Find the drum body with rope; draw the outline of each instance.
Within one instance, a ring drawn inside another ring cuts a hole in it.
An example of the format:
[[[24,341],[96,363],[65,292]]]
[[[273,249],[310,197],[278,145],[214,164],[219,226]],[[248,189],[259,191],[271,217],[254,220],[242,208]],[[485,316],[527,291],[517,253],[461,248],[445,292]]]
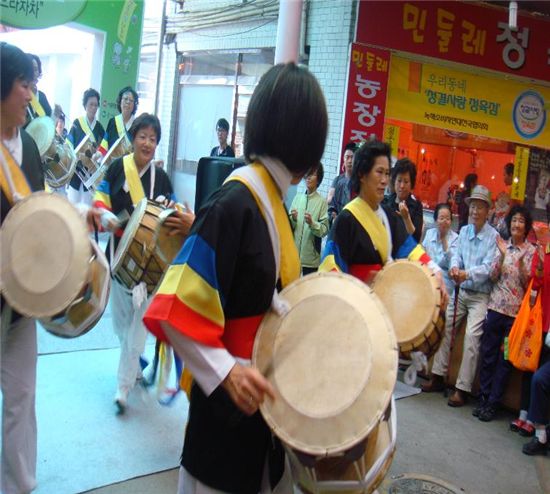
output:
[[[75,153],[72,144],[66,139],[62,139],[56,134],[54,121],[48,116],[36,118],[29,123],[25,130],[32,136],[37,145],[43,164],[45,179],[48,185],[54,188],[59,188],[69,183],[75,171],[77,162]]]
[[[441,293],[437,279],[431,270],[420,262],[404,260],[398,260],[385,266],[376,276],[373,283],[373,289],[385,306],[393,322],[400,351],[403,358],[410,359],[411,352],[423,352],[428,359],[436,352],[442,339],[445,327],[444,314],[441,310]]]
[[[76,168],[76,173],[87,188],[93,191],[99,184],[103,178],[106,169],[106,165],[103,165],[96,161],[93,157],[96,151],[97,144],[93,142],[89,135],[85,135],[85,136],[78,145],[75,150],[76,157],[81,166]]]
[[[85,285],[78,295],[64,311],[51,317],[38,319],[42,326],[48,331],[57,336],[68,338],[80,336],[86,333],[94,327],[104,313],[108,301],[111,281],[109,265],[104,253],[100,249],[96,242],[91,239],[92,255],[89,260],[89,268]]]
[[[316,273],[299,279],[284,289],[280,295],[289,306],[288,312],[282,317],[271,311],[264,317],[255,339],[252,362],[271,383],[275,391],[276,400],[266,400],[260,407],[261,413],[272,430],[282,441],[288,454],[295,480],[304,492],[370,493],[374,491],[389,467],[395,448],[395,413],[392,409],[391,398],[397,375],[398,350],[392,323],[382,304],[368,286],[353,277],[338,273]]]
[[[181,235],[168,236],[169,229],[163,223],[175,211],[151,200],[142,199],[137,205],[125,229],[112,261],[112,272],[114,277],[125,287],[130,290],[143,281],[147,286],[147,291],[150,295],[157,287],[164,273],[181,248],[185,238]]]
[[[123,135],[118,138],[109,149],[101,162],[101,167],[108,167],[112,161],[118,158],[126,155],[132,152],[132,145],[127,136]]]
[[[26,316],[40,319],[51,325],[52,332],[58,336],[73,337],[88,332],[99,319],[105,307],[110,285],[106,261],[98,252],[97,246],[89,238],[86,225],[76,208],[60,195],[41,192],[36,192],[13,205],[0,228],[0,264],[2,284],[2,292],[11,308]],[[68,323],[62,323],[62,318],[69,319]]]

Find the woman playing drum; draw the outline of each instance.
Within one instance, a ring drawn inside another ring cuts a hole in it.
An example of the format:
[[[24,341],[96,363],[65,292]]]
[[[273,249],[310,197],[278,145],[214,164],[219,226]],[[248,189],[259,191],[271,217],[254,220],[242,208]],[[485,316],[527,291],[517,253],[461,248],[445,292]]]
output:
[[[129,130],[133,124],[139,101],[137,92],[132,88],[128,86],[120,90],[116,100],[117,108],[120,113],[109,120],[107,127],[99,148],[100,155],[105,156],[107,152],[120,137],[125,136],[130,140]]]
[[[74,121],[68,135],[68,137],[75,149],[87,135],[95,149],[98,147],[106,131],[96,117],[99,106],[100,96],[96,89],[90,88],[84,92],[82,101],[85,111],[85,115],[80,117]],[[72,178],[69,185],[68,196],[69,200],[74,204],[81,202],[87,203],[91,203],[91,195],[79,176],[76,172]],[[77,171],[83,167],[82,163],[78,163],[77,167]]]
[[[157,117],[149,114],[142,114],[134,122],[130,130],[134,152],[114,161],[109,167],[103,181],[99,185],[94,197],[94,205],[104,210],[103,221],[104,227],[110,218],[130,216],[138,202],[146,197],[159,202],[175,199],[169,178],[164,170],[151,164],[161,135],[160,123]],[[132,294],[117,281],[113,280],[112,288],[113,325],[121,345],[121,352],[118,373],[118,388],[115,399],[119,414],[123,413],[127,405],[128,394],[133,387],[141,371],[139,367],[139,358],[144,349],[146,332],[141,320],[146,306],[147,293],[139,284]],[[194,217],[193,213],[177,211],[173,217],[167,219],[165,224],[177,232],[187,234]],[[107,246],[107,255],[112,261],[112,255],[124,230],[118,228]]]
[[[201,492],[234,492],[254,494],[268,492],[283,478],[284,453],[278,439],[274,438],[258,409],[266,395],[273,396],[273,390],[263,375],[250,364],[255,335],[261,320],[277,297],[275,290],[288,284],[300,276],[300,264],[283,199],[291,183],[297,184],[310,168],[318,165],[324,149],[328,120],[324,98],[317,80],[306,70],[290,63],[271,68],[261,79],[249,103],[245,136],[245,156],[250,165],[237,169],[201,210],[183,248],[171,265],[144,318],[145,326],[159,337],[168,339],[196,378],[191,391],[190,409],[180,470],[179,493],[191,494]],[[277,492],[292,492],[292,486],[278,486]]]
[[[428,265],[440,279],[440,283],[445,299],[446,293],[439,269],[422,248],[406,230],[405,223],[398,214],[381,204],[389,180],[390,166],[390,149],[388,144],[377,141],[367,141],[355,152],[351,178],[352,190],[359,195],[347,204],[335,221],[324,252],[324,259],[319,269],[321,271],[337,270],[351,274],[366,282],[370,282],[376,273],[388,262],[395,258],[407,258],[411,260],[418,260]]]

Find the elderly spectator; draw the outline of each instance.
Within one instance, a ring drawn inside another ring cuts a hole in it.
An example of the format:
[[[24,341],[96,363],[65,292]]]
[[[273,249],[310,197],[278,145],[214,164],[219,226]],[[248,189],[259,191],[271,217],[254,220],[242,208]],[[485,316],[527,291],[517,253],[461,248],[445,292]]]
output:
[[[452,296],[455,286],[449,275],[449,268],[451,259],[456,250],[458,239],[458,234],[451,229],[452,216],[450,204],[444,203],[439,203],[434,210],[434,219],[437,227],[428,229],[422,244],[424,248],[433,261],[441,268],[443,277],[449,296]]]
[[[511,233],[511,237],[507,242],[498,235],[494,262],[491,269],[490,278],[494,283],[489,300],[487,317],[484,324],[480,350],[481,357],[480,370],[480,393],[478,406],[473,410],[473,415],[485,422],[491,421],[495,416],[506,385],[507,379],[513,366],[505,357],[501,349],[504,339],[509,334],[522,301],[531,275],[531,267],[536,248],[525,240],[533,224],[529,211],[521,206],[514,206],[505,218],[507,230]]]
[[[423,391],[430,392],[444,389],[444,377],[448,371],[450,349],[454,319],[457,328],[465,317],[467,317],[462,360],[458,375],[454,392],[449,399],[448,405],[454,407],[464,406],[475,376],[483,325],[487,310],[492,283],[489,278],[490,270],[494,257],[497,231],[486,222],[491,204],[490,191],[482,185],[475,187],[466,201],[469,207],[471,223],[461,229],[459,235],[457,249],[451,260],[449,275],[456,285],[461,285],[458,297],[453,298],[447,309],[445,333],[439,349],[435,356],[432,371],[432,379],[421,387]],[[457,305],[455,310],[455,299]]]

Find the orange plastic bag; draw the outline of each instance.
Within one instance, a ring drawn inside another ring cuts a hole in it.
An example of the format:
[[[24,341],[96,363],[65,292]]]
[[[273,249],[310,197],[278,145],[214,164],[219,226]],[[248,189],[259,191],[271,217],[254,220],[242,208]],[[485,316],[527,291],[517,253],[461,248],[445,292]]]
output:
[[[508,340],[508,360],[519,370],[533,372],[537,370],[539,362],[542,345],[542,310],[540,292],[536,297],[535,303],[532,308],[530,305],[530,297],[532,284],[531,280],[509,335]]]

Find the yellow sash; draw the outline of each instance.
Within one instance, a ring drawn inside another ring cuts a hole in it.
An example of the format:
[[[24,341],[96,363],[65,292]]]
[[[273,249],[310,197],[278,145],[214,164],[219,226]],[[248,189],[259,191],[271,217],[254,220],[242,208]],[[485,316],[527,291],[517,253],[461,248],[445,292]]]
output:
[[[79,117],[78,120],[82,129],[89,137],[93,143],[96,143],[96,140],[92,130],[87,121],[86,117]]]
[[[7,163],[10,174],[17,193],[22,197],[26,197],[32,193],[31,189],[23,172],[18,164],[4,144],[5,143],[1,143],[1,152],[3,156],[3,160]],[[12,206],[15,202],[9,186],[7,178],[4,174],[4,169],[0,165],[0,185],[9,202]]]
[[[122,114],[119,114],[115,116],[115,123],[117,131],[118,136],[120,137],[124,135],[126,135],[126,129],[123,120]]]
[[[30,103],[33,110],[39,117],[46,116],[45,111],[39,101],[38,98],[37,94],[35,94],[31,92],[32,93],[32,97]]]
[[[283,288],[293,281],[299,278],[300,274],[300,261],[287,213],[282,200],[281,195],[275,183],[266,168],[258,163],[249,165],[256,171],[266,190],[273,213],[279,236],[280,250],[280,277]],[[240,181],[249,189],[257,203],[260,210],[265,218],[262,202],[251,187],[243,177],[235,176],[228,179]]]
[[[139,176],[138,170],[134,160],[134,154],[132,153],[123,157],[123,163],[125,176],[128,186],[131,198],[133,205],[135,205],[141,200],[146,197],[141,180]]]
[[[368,203],[359,197],[356,197],[343,208],[349,210],[369,235],[375,247],[381,256],[383,264],[385,264],[387,260],[389,247],[388,234],[384,225],[380,219],[368,204]]]

